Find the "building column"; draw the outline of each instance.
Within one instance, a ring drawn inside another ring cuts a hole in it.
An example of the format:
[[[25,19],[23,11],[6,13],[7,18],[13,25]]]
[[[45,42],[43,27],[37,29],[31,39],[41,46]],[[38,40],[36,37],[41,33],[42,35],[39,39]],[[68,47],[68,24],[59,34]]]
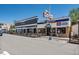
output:
[[[55,32],[56,30],[56,36],[58,36],[57,31],[57,26]]]
[[[70,31],[69,27],[66,27],[66,36],[69,37],[69,31]]]

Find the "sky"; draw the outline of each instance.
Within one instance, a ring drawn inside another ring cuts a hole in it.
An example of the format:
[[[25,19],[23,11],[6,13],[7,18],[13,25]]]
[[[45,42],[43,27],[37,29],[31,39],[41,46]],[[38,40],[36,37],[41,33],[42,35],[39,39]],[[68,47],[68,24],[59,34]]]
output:
[[[39,21],[43,21],[44,20],[43,17],[43,13],[46,9],[50,8],[51,15],[52,13],[54,17],[55,18],[60,18],[58,17],[68,16],[70,10],[72,10],[74,8],[79,8],[79,5],[77,4],[49,4],[51,5],[47,4],[0,4],[0,23],[4,23],[13,24],[15,20],[20,20],[34,16],[38,16],[39,20]]]

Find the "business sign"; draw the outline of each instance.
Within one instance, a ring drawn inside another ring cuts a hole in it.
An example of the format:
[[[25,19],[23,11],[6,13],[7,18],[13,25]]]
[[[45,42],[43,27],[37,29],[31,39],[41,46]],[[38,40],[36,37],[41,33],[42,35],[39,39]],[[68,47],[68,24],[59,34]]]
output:
[[[63,27],[68,26],[69,26],[69,21],[60,21],[62,22],[57,22],[57,26],[63,26],[61,27],[65,26]]]
[[[57,23],[55,22],[53,23],[51,23],[51,27],[53,28],[57,27]]]
[[[57,26],[61,26],[61,22],[57,22]]]
[[[68,25],[68,22],[66,21],[64,22],[57,22],[57,26]]]
[[[51,23],[51,27],[53,28],[58,27],[65,27],[70,26],[69,21],[60,21],[62,22],[57,22]]]

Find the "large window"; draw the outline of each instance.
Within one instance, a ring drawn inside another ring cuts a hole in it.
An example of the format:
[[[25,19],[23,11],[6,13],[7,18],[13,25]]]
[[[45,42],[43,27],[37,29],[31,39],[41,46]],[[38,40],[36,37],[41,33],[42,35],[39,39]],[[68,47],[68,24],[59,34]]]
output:
[[[30,32],[28,28],[27,31],[28,34]]]
[[[52,28],[52,33],[56,33],[56,28]]]
[[[60,28],[57,28],[57,33],[60,34],[65,34],[66,32],[66,28],[64,27]]]
[[[15,25],[17,26],[21,25],[25,25],[37,23],[38,18],[34,18],[34,19],[27,20],[26,18],[26,21],[22,22],[16,22]]]
[[[45,29],[43,28],[41,28],[37,31],[40,33],[45,33]]]
[[[24,33],[26,33],[26,29],[24,29]]]
[[[36,33],[36,28],[34,28],[34,33]]]

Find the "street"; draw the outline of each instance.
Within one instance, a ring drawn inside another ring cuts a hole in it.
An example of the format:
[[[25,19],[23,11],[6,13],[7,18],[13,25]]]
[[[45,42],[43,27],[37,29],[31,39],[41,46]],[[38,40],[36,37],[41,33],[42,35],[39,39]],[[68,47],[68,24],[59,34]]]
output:
[[[20,36],[8,34],[5,34],[1,37],[0,35],[0,39],[1,43],[0,41],[1,46],[0,44],[2,50],[5,51],[7,51],[9,54],[14,55],[79,55],[79,45],[75,44],[74,44],[66,43],[68,42],[64,40],[60,40],[54,39],[52,36],[52,40],[48,40],[48,37],[44,37],[44,36],[39,38],[35,38],[27,37]]]

